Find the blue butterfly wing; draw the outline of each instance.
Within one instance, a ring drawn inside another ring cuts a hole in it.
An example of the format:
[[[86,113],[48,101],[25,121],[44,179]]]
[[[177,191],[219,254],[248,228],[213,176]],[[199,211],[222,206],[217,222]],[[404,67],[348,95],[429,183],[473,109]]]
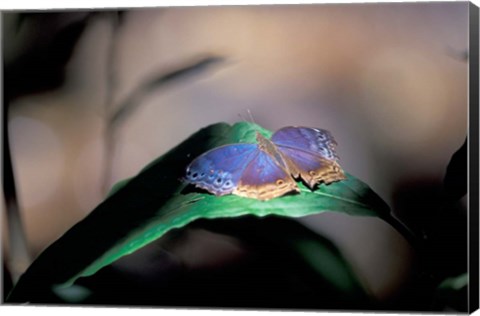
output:
[[[338,158],[335,152],[336,142],[328,131],[324,130],[302,127],[285,127],[276,132],[272,137],[273,147],[265,151],[260,149],[258,144],[235,144],[222,146],[211,150],[198,157],[187,167],[186,181],[219,196],[232,193],[241,196],[263,200],[271,199],[285,194],[292,191],[299,191],[295,181],[291,176],[300,177],[312,188],[319,182],[331,183],[345,178],[344,174],[337,162]]]
[[[292,148],[302,150],[322,157],[329,160],[338,160],[338,157],[335,151],[335,147],[337,144],[330,132],[326,130],[306,127],[284,127],[273,134],[271,139],[276,145],[288,148]]]
[[[337,144],[330,133],[326,130],[303,127],[286,127],[275,132],[271,139],[282,154],[287,164],[290,171],[294,177],[301,177],[311,189],[319,182],[329,183],[345,179],[345,176],[337,161],[338,157],[335,151],[335,147]]]
[[[190,183],[198,187],[206,190],[218,196],[232,193],[237,186],[242,173],[251,160],[256,156],[258,149],[257,144],[233,144],[215,148],[201,155],[191,162],[187,168],[185,180]]]
[[[287,170],[279,165],[270,155],[259,149],[257,144],[232,144],[213,149],[205,153],[193,160],[186,170],[186,181],[198,187],[206,190],[218,196],[232,193],[236,195],[262,200],[266,200],[283,195],[288,192],[293,191],[299,191],[296,183]]]
[[[280,196],[292,191],[299,191],[298,186],[287,170],[280,166],[280,164],[271,156],[264,151],[258,150],[253,158],[246,166],[242,173],[237,186],[233,193],[240,196],[258,199],[259,200],[268,200]]]

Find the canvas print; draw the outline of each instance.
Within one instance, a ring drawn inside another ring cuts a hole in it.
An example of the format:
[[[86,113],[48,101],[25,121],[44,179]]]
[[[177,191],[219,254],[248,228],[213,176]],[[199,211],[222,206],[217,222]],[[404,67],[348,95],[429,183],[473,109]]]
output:
[[[473,58],[471,37],[472,11],[479,9],[467,2],[426,2],[416,3],[323,4],[163,7],[134,9],[15,11],[2,12],[3,54],[4,211],[2,225],[3,305],[211,308],[269,310],[469,312],[476,305],[468,293],[478,293],[478,267],[469,266],[469,217],[468,170],[470,66]]]

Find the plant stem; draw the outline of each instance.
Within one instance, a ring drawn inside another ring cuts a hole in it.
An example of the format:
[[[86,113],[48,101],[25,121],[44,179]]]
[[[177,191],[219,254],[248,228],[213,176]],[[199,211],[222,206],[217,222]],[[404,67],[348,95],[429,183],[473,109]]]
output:
[[[389,216],[383,217],[383,221],[384,220],[399,232],[409,243],[415,250],[420,250],[423,244],[421,241],[421,239],[417,236],[403,223],[392,214],[387,215]]]
[[[111,33],[109,47],[107,51],[106,62],[106,79],[105,108],[104,147],[104,155],[102,183],[101,188],[102,194],[106,194],[108,192],[113,172],[113,160],[115,149],[115,127],[110,122],[109,118],[111,115],[113,104],[115,88],[116,88],[115,71],[115,53],[118,27],[120,22],[119,12],[114,12],[110,14],[111,26]]]

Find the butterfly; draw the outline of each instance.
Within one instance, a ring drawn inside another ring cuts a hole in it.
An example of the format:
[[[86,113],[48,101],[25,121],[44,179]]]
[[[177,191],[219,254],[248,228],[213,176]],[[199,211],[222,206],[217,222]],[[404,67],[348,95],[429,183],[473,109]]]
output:
[[[270,140],[257,132],[256,137],[257,143],[239,143],[220,146],[204,153],[193,160],[186,169],[185,181],[218,196],[230,194],[261,200],[269,200],[293,192],[300,192],[295,179],[302,179],[311,190],[320,182],[327,184],[347,178],[338,163],[339,159],[335,151],[336,142],[329,131],[321,129],[291,126],[282,128],[274,133]]]

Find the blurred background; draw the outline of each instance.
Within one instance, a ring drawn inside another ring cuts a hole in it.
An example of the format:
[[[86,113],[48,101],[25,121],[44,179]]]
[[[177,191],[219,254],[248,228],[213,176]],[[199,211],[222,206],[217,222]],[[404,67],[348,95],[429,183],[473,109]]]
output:
[[[398,217],[421,236],[438,211],[445,172],[452,155],[464,144],[467,135],[468,47],[468,2],[446,3],[346,4],[161,8],[115,11],[11,12],[3,14],[3,36],[5,117],[19,207],[31,260],[100,203],[112,184],[122,179],[133,176],[144,166],[201,128],[213,123],[250,120],[249,110],[256,123],[273,131],[290,124],[329,129],[337,141],[341,165],[346,171],[365,182],[387,202]],[[374,298],[382,302],[389,302],[412,290],[412,276],[417,266],[417,256],[405,239],[387,224],[378,219],[329,213],[300,219],[301,223],[333,241],[348,260],[364,286]],[[446,240],[464,240],[465,244],[453,244],[458,252],[439,261],[461,272],[466,262],[466,199],[456,205],[460,213],[457,222],[441,222],[457,228],[449,230]],[[9,258],[9,228],[5,219],[2,228],[3,254]],[[202,265],[201,259],[194,259],[192,264]]]

